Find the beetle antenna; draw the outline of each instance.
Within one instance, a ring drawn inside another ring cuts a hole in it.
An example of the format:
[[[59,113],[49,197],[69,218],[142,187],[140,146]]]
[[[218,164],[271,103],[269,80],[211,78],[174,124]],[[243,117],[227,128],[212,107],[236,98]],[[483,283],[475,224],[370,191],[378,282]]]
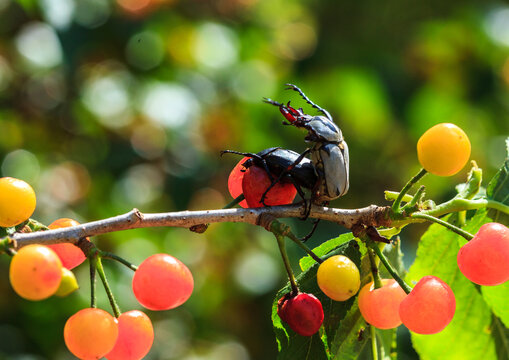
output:
[[[318,110],[322,113],[331,121],[333,121],[333,120],[329,112],[316,104],[308,98],[300,88],[293,84],[288,83],[284,85],[288,86],[287,90],[288,89],[290,89],[298,92],[304,100],[314,108]]]
[[[269,98],[263,98],[263,100],[262,101],[269,104],[280,107],[285,105],[280,103]]]

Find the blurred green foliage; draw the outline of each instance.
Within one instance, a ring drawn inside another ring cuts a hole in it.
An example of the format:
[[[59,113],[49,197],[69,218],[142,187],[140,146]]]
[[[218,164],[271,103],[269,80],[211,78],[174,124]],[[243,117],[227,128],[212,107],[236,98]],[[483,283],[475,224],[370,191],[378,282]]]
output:
[[[280,125],[282,118],[277,109],[260,102],[265,96],[313,111],[294,93],[283,90],[286,82],[297,84],[316,102],[330,111],[350,146],[351,176],[350,192],[330,205],[351,208],[383,203],[383,189],[398,190],[419,168],[415,152],[416,139],[431,125],[441,122],[455,122],[471,137],[474,158],[489,179],[504,160],[504,138],[509,132],[509,7],[498,1],[432,1],[413,3],[403,1],[207,0],[0,0],[0,175],[22,178],[33,185],[39,198],[35,218],[47,224],[62,216],[85,222],[124,213],[135,207],[145,212],[219,208],[231,200],[226,190],[227,175],[239,158],[218,155],[222,149],[256,152],[273,145],[304,151],[304,132]],[[269,317],[273,295],[284,283],[284,272],[273,237],[266,231],[242,224],[215,224],[203,236],[181,229],[142,229],[106,235],[94,240],[101,246],[137,263],[154,252],[168,252],[178,257],[192,269],[197,287],[189,302],[177,310],[149,314],[154,321],[157,338],[149,359],[274,359],[277,349]],[[70,359],[62,338],[63,323],[72,313],[88,305],[88,270],[84,264],[77,271],[82,290],[65,299],[50,299],[36,304],[16,297],[8,284],[8,257],[1,256],[0,269],[0,359]],[[139,307],[130,292],[131,274],[113,263],[106,267],[123,311]],[[438,202],[454,193],[454,185],[465,180],[466,170],[452,178],[426,177],[428,195]],[[345,231],[337,226],[323,223],[311,243],[312,247]],[[402,242],[410,263],[420,227],[402,233]],[[304,233],[311,225],[293,220],[298,232]],[[302,254],[290,246],[294,265]],[[99,305],[109,309],[105,295]]]

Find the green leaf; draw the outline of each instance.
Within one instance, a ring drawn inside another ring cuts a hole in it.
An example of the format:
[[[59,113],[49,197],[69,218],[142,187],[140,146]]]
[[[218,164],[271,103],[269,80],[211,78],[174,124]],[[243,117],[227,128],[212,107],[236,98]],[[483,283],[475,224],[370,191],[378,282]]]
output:
[[[416,260],[410,269],[406,278],[408,282],[417,281],[425,275],[435,275],[450,285],[455,295],[456,301],[456,311],[453,320],[442,332],[432,335],[420,335],[412,333],[412,341],[415,349],[423,360],[432,359],[497,359],[495,339],[492,335],[492,313],[475,285],[463,276],[458,269],[456,261],[460,238],[458,235],[434,223],[422,237],[419,243]],[[485,211],[481,211],[468,222],[466,229],[471,232],[476,232],[479,227],[488,220]]]
[[[509,327],[509,308],[508,304],[509,298],[509,282],[496,286],[482,286],[481,289],[483,297],[486,302],[491,308],[493,312],[496,316],[500,318],[505,327]]]
[[[354,300],[351,307],[346,315],[338,325],[335,335],[331,344],[331,352],[336,356],[332,359],[339,360],[350,360],[357,359],[364,346],[370,341],[369,331],[365,330],[366,324],[359,310],[356,296],[348,301]],[[362,332],[362,338],[358,335]]]
[[[324,321],[320,333],[309,337],[304,337],[297,334],[281,321],[277,313],[277,303],[279,299],[291,290],[289,283],[278,292],[272,306],[272,319],[278,345],[279,353],[278,359],[289,359],[296,360],[305,359],[314,360],[329,359],[331,355],[329,350],[336,354],[335,349],[340,347],[346,353],[355,353],[359,346],[363,347],[366,338],[359,342],[357,321],[365,322],[360,315],[351,319],[349,318],[350,310],[359,312],[355,304],[355,297],[343,302],[334,301],[327,297],[319,288],[316,281],[316,274],[319,264],[315,263],[296,278],[300,291],[313,294],[321,301],[324,312]],[[355,240],[351,240],[330,251],[323,259],[340,254],[347,256],[358,266],[360,265],[361,254],[359,250],[359,245]],[[340,354],[336,359],[351,359]],[[335,338],[341,336],[341,343]],[[350,322],[354,323],[354,326],[349,326]],[[359,316],[360,320],[356,320]]]
[[[324,256],[341,245],[349,241],[354,239],[352,232],[343,234],[336,238],[328,240],[321,244],[317,247],[313,248],[312,250],[319,258]],[[301,258],[299,262],[300,267],[302,271],[308,270],[316,262],[308,255]]]
[[[496,344],[497,354],[497,359],[509,359],[509,331],[496,316],[493,316],[492,324],[493,334],[494,339]]]
[[[505,327],[509,327],[509,309],[507,305],[509,297],[509,282],[504,283],[504,284],[496,286],[481,286],[482,294],[486,302],[491,308],[494,314],[500,318]],[[493,199],[509,206],[509,138],[506,139],[507,155],[506,159],[501,168],[490,182],[487,188],[487,195],[488,199]],[[490,209],[488,212],[488,216],[494,221],[509,226],[509,215]]]
[[[504,163],[500,169],[497,173],[489,183],[487,187],[486,192],[488,199],[492,199],[498,201],[507,205],[509,205],[509,137],[506,141],[506,159]],[[501,223],[507,226],[509,225],[509,215],[503,213],[495,210],[491,209],[488,214],[488,215],[493,221]]]

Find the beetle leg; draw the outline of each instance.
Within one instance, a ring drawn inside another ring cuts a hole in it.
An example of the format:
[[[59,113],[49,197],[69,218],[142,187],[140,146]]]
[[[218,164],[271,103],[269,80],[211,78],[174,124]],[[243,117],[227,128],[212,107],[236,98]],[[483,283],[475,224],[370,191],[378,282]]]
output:
[[[320,219],[315,219],[313,222],[313,226],[310,232],[305,236],[299,239],[303,242],[306,242],[314,233],[317,227],[319,222],[320,222]]]
[[[220,156],[222,156],[226,153],[229,153],[238,155],[242,155],[248,157],[256,158],[257,159],[262,160],[262,158],[257,154],[252,153],[248,153],[240,152],[232,150],[223,150],[220,152]]]

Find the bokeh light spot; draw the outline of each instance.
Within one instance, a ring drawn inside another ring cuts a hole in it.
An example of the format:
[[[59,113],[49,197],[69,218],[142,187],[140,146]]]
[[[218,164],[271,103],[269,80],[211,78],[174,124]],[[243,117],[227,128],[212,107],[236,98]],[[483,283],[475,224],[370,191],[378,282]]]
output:
[[[263,294],[269,292],[278,284],[280,277],[280,270],[273,258],[265,253],[257,250],[249,250],[237,256],[233,268],[233,274],[238,285],[246,291],[255,294]]]
[[[141,110],[143,114],[153,121],[157,122],[166,127],[174,128],[184,124],[197,116],[199,112],[199,103],[193,94],[186,88],[176,84],[166,83],[153,83],[146,88],[144,93],[141,97]]]
[[[33,66],[43,68],[51,68],[60,64],[62,60],[62,51],[59,39],[53,28],[44,23],[37,22],[33,22],[24,26],[18,34],[15,40],[16,47],[19,53]]]
[[[127,61],[130,65],[142,70],[149,70],[159,65],[163,61],[164,55],[164,44],[161,38],[155,33],[146,31],[141,33],[136,34],[129,39],[125,50]]]
[[[275,75],[271,67],[263,61],[252,61],[251,62],[243,63],[235,73],[232,80],[232,85],[235,95],[245,101],[255,103],[259,103],[261,98],[275,91],[276,83]]]
[[[37,157],[32,153],[23,149],[19,149],[9,153],[5,156],[1,166],[2,176],[8,176],[21,179],[32,184],[37,180],[40,172],[40,166]]]
[[[87,108],[96,116],[101,123],[109,127],[117,128],[127,125],[131,120],[128,113],[129,107],[129,95],[127,92],[129,77],[125,72],[118,71],[107,73],[99,73],[86,80],[82,89],[82,100]]]
[[[193,48],[194,57],[199,64],[206,68],[215,69],[223,69],[236,63],[238,55],[238,40],[235,33],[225,26],[213,23],[206,23],[201,25],[197,32]]]

